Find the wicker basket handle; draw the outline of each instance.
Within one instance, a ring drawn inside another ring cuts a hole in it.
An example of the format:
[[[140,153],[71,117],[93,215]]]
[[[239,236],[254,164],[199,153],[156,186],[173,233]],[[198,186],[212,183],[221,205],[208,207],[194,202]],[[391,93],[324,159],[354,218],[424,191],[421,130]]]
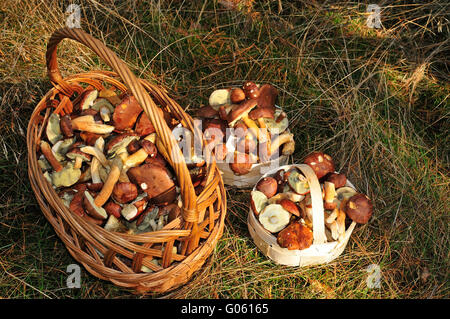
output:
[[[183,203],[183,218],[188,222],[197,221],[198,216],[197,203],[197,199],[187,166],[181,151],[169,127],[158,111],[158,108],[140,82],[123,61],[117,57],[117,55],[100,41],[78,28],[63,28],[55,31],[52,35],[47,45],[46,59],[48,75],[54,86],[58,85],[61,91],[67,95],[72,95],[76,88],[64,81],[59,70],[57,60],[57,46],[63,39],[68,38],[79,42],[85,45],[92,50],[110,66],[121,78],[142,107],[154,126],[157,134],[166,148],[174,164],[174,169],[177,176],[181,191]]]
[[[315,173],[312,168],[305,164],[296,164],[294,166],[301,170],[307,179],[310,187],[311,203],[312,207],[313,227],[313,234],[314,244],[322,244],[327,242],[325,231],[324,211],[321,186],[317,177]]]

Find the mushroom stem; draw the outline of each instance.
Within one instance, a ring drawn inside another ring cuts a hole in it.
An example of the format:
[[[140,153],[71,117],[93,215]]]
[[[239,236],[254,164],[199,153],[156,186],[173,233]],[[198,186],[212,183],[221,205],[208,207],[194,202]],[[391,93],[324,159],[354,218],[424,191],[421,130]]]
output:
[[[280,146],[293,140],[293,134],[291,133],[284,133],[282,134],[277,136],[272,142],[270,148],[270,154],[274,154],[276,150],[280,148]]]
[[[137,151],[126,158],[123,164],[125,169],[127,168],[134,167],[140,164],[145,161],[145,160],[148,156],[148,154],[143,147]]]
[[[107,201],[111,195],[114,187],[118,180],[121,172],[121,170],[117,165],[113,165],[107,179],[104,184],[103,187],[99,193],[95,198],[94,203],[99,207],[103,206]]]
[[[90,166],[92,182],[95,183],[102,183],[102,181],[99,174],[99,167],[100,163],[98,159],[95,157],[94,157],[91,162],[91,166]]]
[[[46,141],[41,141],[40,144],[40,148],[44,156],[45,157],[56,172],[60,172],[63,168],[63,167],[59,161],[58,161],[54,155],[50,146]]]
[[[259,135],[259,128],[253,120],[251,119],[246,115],[242,117],[242,119],[247,126],[253,133],[257,138],[259,140],[260,140]]]
[[[324,205],[325,209],[329,209],[330,210],[335,209],[336,205],[336,204],[334,201],[336,197],[335,184],[327,181],[324,184]]]
[[[96,123],[93,116],[91,115],[83,115],[85,116],[80,116],[74,119],[72,119],[72,127],[74,130],[78,130],[92,133],[101,134],[107,134],[111,133],[114,129],[114,126],[104,124],[100,124]]]
[[[104,167],[110,166],[109,165],[108,161],[103,153],[97,147],[87,146],[83,146],[85,147],[81,147],[80,150],[85,153],[89,154],[97,158]]]
[[[81,157],[76,157],[75,160],[74,168],[81,168],[83,160],[82,161]]]

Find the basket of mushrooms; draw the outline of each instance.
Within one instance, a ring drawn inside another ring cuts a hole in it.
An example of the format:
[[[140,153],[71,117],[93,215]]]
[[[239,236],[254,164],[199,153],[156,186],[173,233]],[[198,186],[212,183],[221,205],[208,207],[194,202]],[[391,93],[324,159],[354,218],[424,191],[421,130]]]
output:
[[[364,194],[358,192],[345,175],[335,172],[335,164],[330,156],[321,152],[313,152],[305,158],[303,164],[286,165],[278,168],[264,175],[256,184],[251,193],[251,207],[248,216],[248,227],[250,234],[258,248],[267,256],[278,264],[293,266],[306,266],[327,263],[338,257],[344,250],[356,224],[366,224],[373,214],[373,205],[370,199]]]
[[[54,32],[48,43],[46,58],[48,74],[53,86],[36,107],[29,122],[27,134],[28,160],[30,182],[41,210],[73,257],[93,275],[139,293],[150,292],[166,292],[188,282],[193,273],[201,267],[209,256],[223,232],[226,204],[224,185],[213,157],[206,157],[194,162],[183,154],[172,132],[176,126],[192,133],[195,129],[192,119],[162,88],[142,79],[138,79],[118,57],[101,42],[79,29],[62,28]],[[63,78],[58,68],[56,53],[57,45],[66,37],[88,46],[115,71],[92,71]]]
[[[289,122],[286,114],[277,104],[278,91],[272,84],[256,84],[248,80],[240,87],[217,89],[210,94],[207,106],[197,109],[195,118],[204,134],[209,148],[215,150],[217,164],[223,175],[224,184],[241,188],[251,188],[264,173],[278,166],[287,164],[289,156],[295,151],[295,145],[293,134],[288,130]]]

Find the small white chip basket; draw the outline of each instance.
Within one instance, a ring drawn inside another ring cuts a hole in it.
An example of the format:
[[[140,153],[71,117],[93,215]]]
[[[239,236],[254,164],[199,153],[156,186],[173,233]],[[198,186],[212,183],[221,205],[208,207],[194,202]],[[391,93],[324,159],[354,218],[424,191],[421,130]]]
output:
[[[345,230],[345,234],[336,241],[328,241],[325,232],[324,207],[323,204],[322,190],[318,179],[313,170],[307,164],[294,164],[282,166],[268,172],[260,178],[271,176],[281,169],[287,170],[293,167],[298,168],[304,175],[307,179],[310,187],[312,210],[313,238],[313,244],[308,248],[301,250],[289,250],[278,245],[276,237],[264,228],[250,207],[247,221],[249,232],[255,243],[262,253],[278,264],[292,266],[308,266],[328,263],[342,254],[357,223],[353,222]],[[356,188],[348,181],[346,185],[354,189]]]

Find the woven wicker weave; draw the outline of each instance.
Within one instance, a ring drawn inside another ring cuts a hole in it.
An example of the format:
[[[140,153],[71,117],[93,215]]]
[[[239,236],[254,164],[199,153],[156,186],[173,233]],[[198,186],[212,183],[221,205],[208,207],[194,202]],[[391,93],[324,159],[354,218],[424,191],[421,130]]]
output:
[[[193,121],[174,100],[169,97],[165,90],[142,79],[138,79],[120,59],[101,42],[79,29],[64,28],[54,32],[48,43],[46,58],[48,75],[54,86],[42,99],[36,107],[30,119],[27,132],[28,164],[29,179],[37,200],[43,213],[67,248],[71,255],[93,275],[122,287],[130,288],[137,292],[166,292],[188,282],[192,274],[201,267],[212,252],[223,231],[226,208],[225,191],[219,170],[212,158],[207,158],[207,183],[202,192],[197,196],[182,154],[167,124],[158,111],[158,106],[178,119],[183,126],[193,131]],[[69,99],[81,92],[82,84],[101,89],[106,85],[135,96],[154,126],[160,142],[158,148],[174,170],[180,189],[183,206],[181,216],[168,224],[162,230],[136,235],[110,232],[72,213],[62,202],[53,188],[46,180],[38,164],[37,151],[43,129],[51,112],[64,114],[71,103]],[[57,46],[64,38],[73,39],[89,47],[116,72],[96,71],[73,75],[63,79],[58,68],[56,52]],[[154,272],[146,273],[141,272],[142,265],[150,268]],[[55,96],[59,96],[61,102],[58,107],[52,101]],[[159,265],[152,262],[153,257],[161,260]],[[179,248],[176,254],[172,249],[175,244]]]

